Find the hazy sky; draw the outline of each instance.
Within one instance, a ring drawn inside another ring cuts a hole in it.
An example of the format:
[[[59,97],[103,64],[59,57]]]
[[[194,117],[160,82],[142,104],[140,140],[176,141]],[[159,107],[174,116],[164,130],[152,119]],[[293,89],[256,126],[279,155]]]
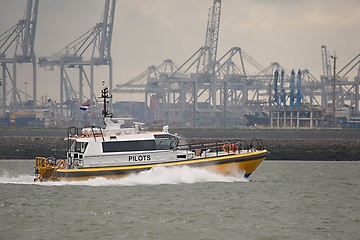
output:
[[[330,53],[337,52],[339,69],[347,63],[360,52],[360,0],[304,0],[300,1],[282,0],[223,0],[218,51],[218,56],[222,56],[232,47],[240,47],[262,65],[267,68],[272,62],[278,62],[288,69],[307,68],[317,79],[322,72],[321,45],[326,45]],[[213,5],[213,0],[118,0],[112,45],[112,54],[114,65],[114,83],[123,83],[142,72],[150,65],[158,65],[165,59],[171,59],[179,65],[189,58],[196,50],[204,44],[208,10]],[[101,19],[104,1],[100,0],[40,0],[35,52],[37,56],[50,56],[93,27]],[[24,17],[27,0],[0,0],[0,35]],[[45,95],[58,100],[59,69],[48,71],[38,68],[38,97]],[[18,75],[19,89],[25,81],[31,83],[26,74],[30,67],[20,66]],[[99,70],[96,76],[96,86],[100,87],[102,79],[107,79],[107,75],[101,74]]]

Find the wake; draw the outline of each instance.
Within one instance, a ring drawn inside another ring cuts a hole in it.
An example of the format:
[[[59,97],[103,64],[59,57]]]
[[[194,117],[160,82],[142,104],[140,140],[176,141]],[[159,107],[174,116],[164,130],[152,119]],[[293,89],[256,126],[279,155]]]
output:
[[[5,173],[0,178],[0,184],[29,184],[33,185],[56,186],[72,185],[77,186],[132,186],[151,185],[174,184],[190,184],[204,182],[248,182],[248,180],[244,177],[242,173],[236,173],[226,176],[208,171],[204,169],[192,168],[185,166],[180,167],[162,168],[163,167],[156,168],[143,172],[118,179],[113,179],[97,178],[86,181],[76,181],[70,182],[66,181],[52,182],[33,182],[34,177],[30,175],[9,176],[9,174]]]

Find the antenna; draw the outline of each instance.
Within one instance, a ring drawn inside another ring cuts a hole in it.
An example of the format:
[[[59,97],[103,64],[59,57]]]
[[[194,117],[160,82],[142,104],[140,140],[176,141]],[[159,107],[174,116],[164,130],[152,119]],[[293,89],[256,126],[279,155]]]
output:
[[[102,99],[104,104],[103,107],[102,114],[104,118],[108,117],[112,118],[112,113],[109,113],[108,109],[107,108],[107,104],[112,97],[113,96],[109,96],[109,90],[108,86],[106,86],[102,89],[100,98]],[[105,81],[104,80],[102,81],[103,85],[105,85]]]

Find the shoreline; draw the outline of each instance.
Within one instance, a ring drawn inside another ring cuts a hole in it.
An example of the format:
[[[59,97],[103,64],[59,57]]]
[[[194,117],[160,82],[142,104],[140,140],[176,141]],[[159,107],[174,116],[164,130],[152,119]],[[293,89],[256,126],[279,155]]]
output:
[[[342,139],[320,139],[262,139],[263,147],[271,152],[267,160],[280,160],[325,161],[360,161],[360,141],[356,140]],[[65,158],[68,144],[63,137],[18,137],[3,137],[0,143],[0,159],[33,159],[37,156],[54,156],[57,158]],[[184,145],[186,144],[204,142],[219,142],[240,140],[233,138],[183,138],[180,144]],[[251,139],[241,139],[248,144],[250,143]]]
[[[182,138],[180,144],[186,144],[200,142],[219,142],[241,140],[248,143],[254,138],[261,139],[263,146],[271,152],[267,160],[280,160],[323,161],[360,161],[360,130],[341,130],[335,129],[313,130],[249,129],[174,129],[170,132],[178,133]],[[1,138],[0,145],[0,159],[33,159],[37,156],[55,156],[58,158],[65,158],[68,147],[68,142],[64,140],[67,134],[66,129],[0,129],[0,134]]]

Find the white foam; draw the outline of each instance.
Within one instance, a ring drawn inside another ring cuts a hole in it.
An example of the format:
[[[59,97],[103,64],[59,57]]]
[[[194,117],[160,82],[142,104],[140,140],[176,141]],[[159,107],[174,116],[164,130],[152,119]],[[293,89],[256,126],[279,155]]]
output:
[[[136,174],[130,175],[126,177],[118,179],[113,179],[97,178],[86,181],[81,181],[67,182],[69,181],[34,183],[33,176],[18,176],[12,177],[5,173],[0,179],[0,183],[23,184],[35,184],[47,186],[79,185],[90,186],[126,186],[149,185],[172,184],[189,184],[201,182],[248,182],[248,180],[244,177],[242,173],[236,173],[226,176],[198,168],[192,168],[185,166],[177,167],[166,168],[160,167]]]
[[[34,176],[32,175],[26,175],[10,176],[10,174],[6,172],[5,171],[1,177],[0,175],[0,183],[9,184],[33,184],[34,182]]]

